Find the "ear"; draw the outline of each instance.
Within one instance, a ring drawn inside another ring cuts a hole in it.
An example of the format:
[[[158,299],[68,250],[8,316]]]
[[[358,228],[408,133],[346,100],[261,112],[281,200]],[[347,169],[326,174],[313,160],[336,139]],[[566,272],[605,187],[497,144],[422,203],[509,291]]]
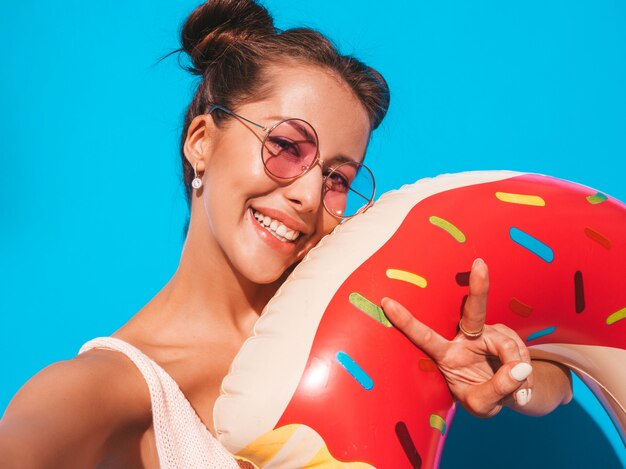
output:
[[[193,168],[197,164],[198,172],[203,172],[211,156],[212,150],[212,141],[215,134],[215,123],[210,115],[203,114],[195,117],[189,126],[186,137],[183,149],[186,158]]]

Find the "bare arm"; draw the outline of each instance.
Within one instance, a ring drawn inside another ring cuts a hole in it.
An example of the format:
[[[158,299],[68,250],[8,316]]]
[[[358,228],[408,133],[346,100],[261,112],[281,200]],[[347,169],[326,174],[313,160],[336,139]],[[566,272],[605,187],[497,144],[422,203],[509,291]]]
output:
[[[95,467],[107,451],[107,443],[116,435],[144,421],[150,422],[150,409],[148,392],[137,371],[127,359],[111,352],[91,351],[72,360],[56,363],[46,368],[29,380],[11,401],[0,423],[0,458],[5,468]]]

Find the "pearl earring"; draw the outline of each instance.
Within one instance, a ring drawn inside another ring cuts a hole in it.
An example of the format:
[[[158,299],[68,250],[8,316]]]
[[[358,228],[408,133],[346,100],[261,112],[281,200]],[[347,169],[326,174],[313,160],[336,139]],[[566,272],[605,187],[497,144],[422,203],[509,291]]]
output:
[[[197,167],[198,163],[197,161],[194,166],[194,179],[193,179],[191,184],[194,189],[198,189],[203,186],[202,185],[202,180],[198,175]]]

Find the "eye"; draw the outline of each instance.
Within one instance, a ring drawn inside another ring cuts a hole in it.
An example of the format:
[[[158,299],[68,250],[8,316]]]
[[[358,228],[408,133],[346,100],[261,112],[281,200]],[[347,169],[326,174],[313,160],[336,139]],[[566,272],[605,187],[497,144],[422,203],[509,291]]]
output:
[[[345,193],[349,190],[350,182],[348,178],[338,170],[328,170],[325,172],[326,180],[326,186],[327,190],[329,190],[341,193]]]
[[[300,148],[298,144],[289,138],[280,136],[270,135],[266,141],[266,148],[275,156],[279,156],[289,158],[298,159],[301,157],[300,152]]]

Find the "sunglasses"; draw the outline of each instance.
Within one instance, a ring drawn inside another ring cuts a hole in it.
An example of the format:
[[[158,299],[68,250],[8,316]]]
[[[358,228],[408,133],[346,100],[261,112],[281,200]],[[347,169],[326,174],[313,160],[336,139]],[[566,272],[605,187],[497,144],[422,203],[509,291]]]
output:
[[[265,170],[273,177],[285,180],[293,180],[305,174],[317,165],[321,166],[323,175],[322,194],[323,204],[328,213],[341,220],[350,218],[364,211],[371,205],[375,195],[375,182],[373,174],[369,168],[363,164],[353,161],[345,161],[333,167],[328,166],[320,160],[318,135],[312,125],[302,119],[292,118],[283,120],[269,127],[258,124],[223,107],[215,104],[208,109],[208,115],[218,110],[259,128],[265,132],[262,142],[261,155]]]

